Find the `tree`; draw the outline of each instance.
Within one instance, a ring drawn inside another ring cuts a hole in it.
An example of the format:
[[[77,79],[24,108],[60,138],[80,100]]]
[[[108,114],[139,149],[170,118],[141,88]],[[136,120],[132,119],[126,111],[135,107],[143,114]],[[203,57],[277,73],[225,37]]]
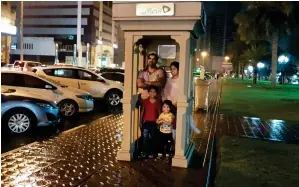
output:
[[[264,2],[260,1],[255,2],[243,2],[246,7],[245,11],[242,11],[235,16],[234,20],[238,25],[238,34],[240,34],[242,40],[248,43],[259,40],[265,40],[271,42],[272,48],[272,71],[271,84],[273,88],[276,86],[277,62],[277,57],[278,45],[279,37],[290,33],[290,27],[294,24],[294,20],[291,14],[293,9],[293,5],[292,2],[280,2],[266,1]]]
[[[248,49],[244,51],[244,53],[240,56],[245,59],[250,59],[250,61],[254,69],[253,70],[253,83],[256,84],[257,80],[257,74],[258,70],[257,63],[264,60],[269,54],[266,47],[264,45],[258,44],[252,44]]]
[[[238,78],[239,76],[239,72],[241,72],[242,76],[242,80],[243,78],[244,71],[243,67],[248,63],[248,59],[244,59],[242,55],[244,52],[244,51],[248,49],[249,45],[245,42],[241,40],[239,35],[236,35],[234,39],[228,46],[228,53],[230,57],[231,55],[231,61],[233,65],[233,67],[238,67]],[[236,69],[235,70],[236,72]]]

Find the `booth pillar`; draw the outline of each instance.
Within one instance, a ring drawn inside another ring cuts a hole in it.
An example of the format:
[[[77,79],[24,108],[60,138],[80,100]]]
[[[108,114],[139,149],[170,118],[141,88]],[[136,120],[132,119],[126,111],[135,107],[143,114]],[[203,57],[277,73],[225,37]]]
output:
[[[135,115],[136,111],[135,109],[135,105],[137,101],[138,96],[137,95],[136,81],[137,77],[137,71],[134,70],[138,68],[136,67],[138,64],[134,62],[134,51],[135,43],[143,37],[140,35],[135,35],[130,32],[124,32],[125,46],[125,74],[124,90],[123,99],[124,122],[123,131],[123,138],[122,145],[121,149],[117,152],[117,159],[124,161],[131,161],[133,157],[134,149],[134,130],[136,130],[133,124],[136,124]]]
[[[180,89],[180,91],[177,103],[177,119],[176,132],[175,155],[172,161],[172,166],[187,168],[194,150],[194,145],[190,141],[190,135],[189,137],[190,131],[189,125],[190,121],[189,118],[191,114],[193,100],[189,97],[191,77],[193,77],[189,75],[192,74],[191,68],[190,51],[190,45],[191,35],[189,31],[180,33],[182,34],[170,37],[176,41],[180,47],[180,74],[178,79],[179,85],[183,85],[183,89]]]

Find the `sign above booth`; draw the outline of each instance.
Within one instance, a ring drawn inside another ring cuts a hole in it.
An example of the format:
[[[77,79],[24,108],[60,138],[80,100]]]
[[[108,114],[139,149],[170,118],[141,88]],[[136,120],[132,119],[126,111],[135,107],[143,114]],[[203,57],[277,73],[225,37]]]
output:
[[[173,16],[174,14],[174,3],[142,3],[140,4],[136,4],[136,16]]]

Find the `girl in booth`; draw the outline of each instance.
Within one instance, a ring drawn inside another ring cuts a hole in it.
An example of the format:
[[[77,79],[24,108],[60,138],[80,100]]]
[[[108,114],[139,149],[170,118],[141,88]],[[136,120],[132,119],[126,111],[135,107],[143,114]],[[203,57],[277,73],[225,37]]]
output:
[[[175,123],[175,116],[171,113],[172,107],[173,109],[172,102],[169,100],[165,100],[163,103],[162,108],[162,112],[157,120],[157,124],[159,124],[160,138],[161,147],[160,150],[161,151],[163,156],[161,157],[165,158],[166,157],[166,153],[170,154],[171,152],[171,150],[170,149],[173,143],[172,131],[174,123]]]

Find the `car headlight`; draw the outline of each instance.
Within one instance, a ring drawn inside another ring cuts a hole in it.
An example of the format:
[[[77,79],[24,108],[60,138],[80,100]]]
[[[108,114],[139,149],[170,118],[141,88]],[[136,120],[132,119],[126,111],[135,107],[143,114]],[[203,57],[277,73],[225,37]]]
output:
[[[58,107],[55,107],[49,104],[45,103],[35,103],[39,106],[42,107],[49,109],[54,109]]]
[[[76,97],[86,100],[88,100],[92,101],[93,99],[94,98],[90,95],[76,95]]]

